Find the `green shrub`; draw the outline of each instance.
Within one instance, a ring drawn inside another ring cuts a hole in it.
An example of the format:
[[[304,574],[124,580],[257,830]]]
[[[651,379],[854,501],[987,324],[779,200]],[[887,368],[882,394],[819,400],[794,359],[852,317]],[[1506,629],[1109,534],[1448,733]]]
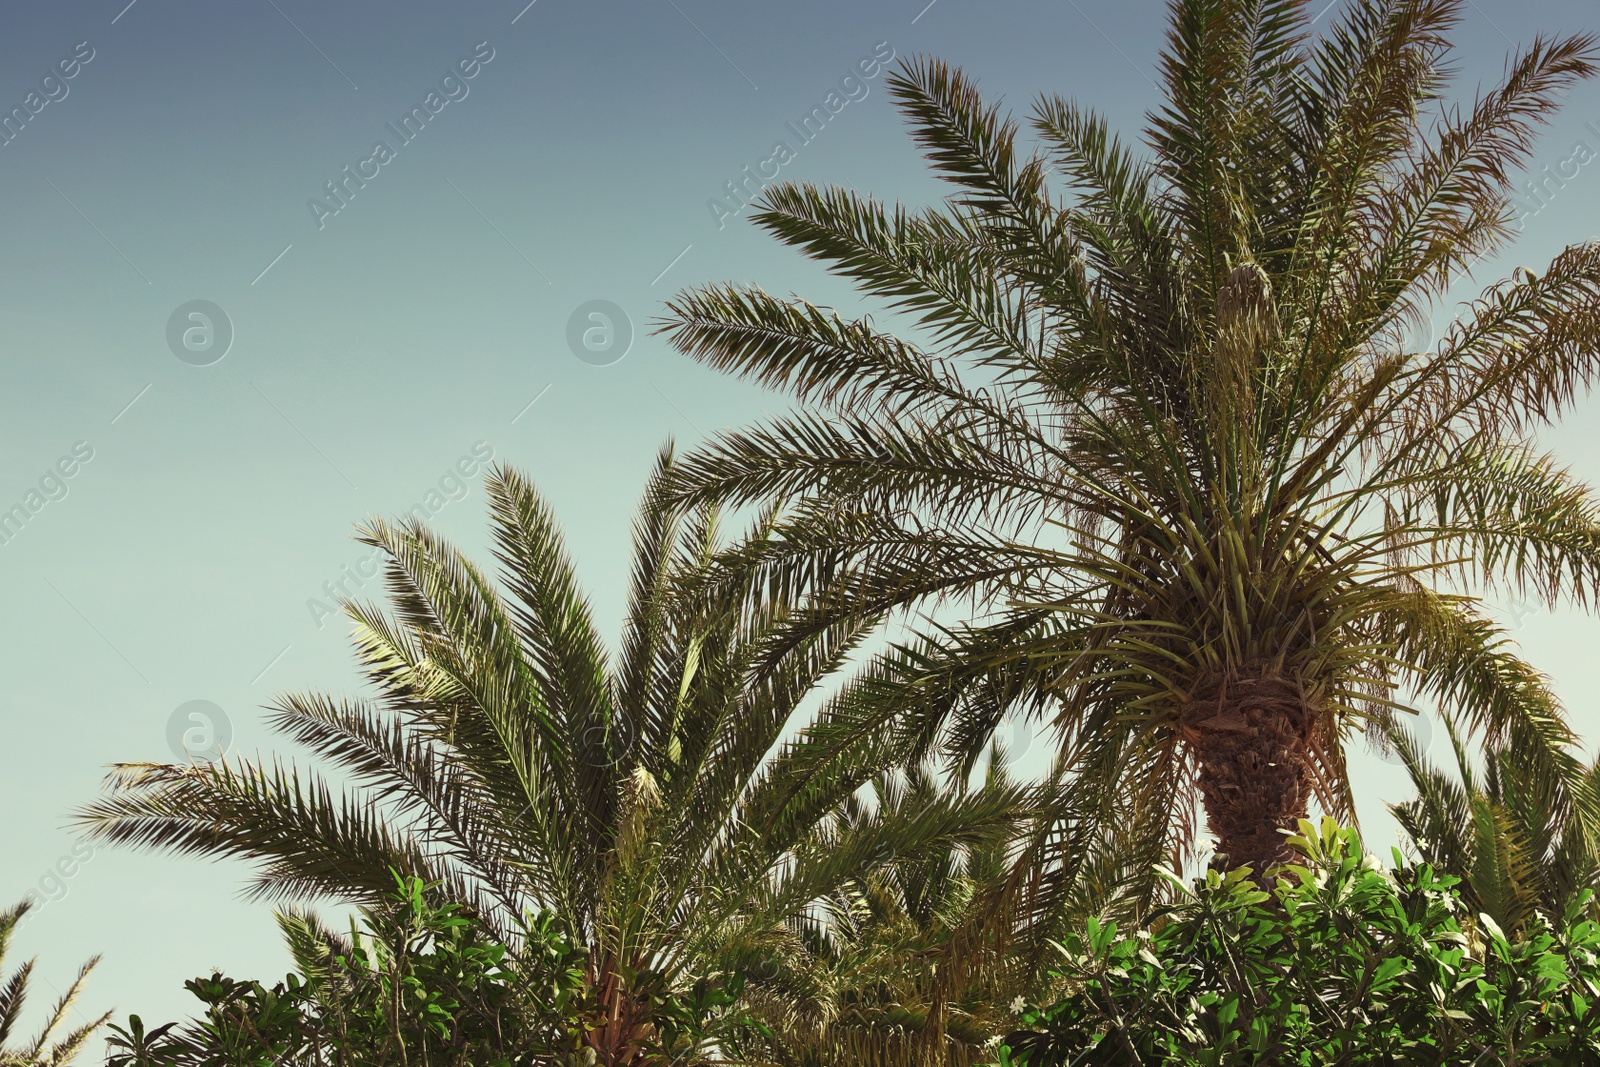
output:
[[[303,912],[278,917],[297,969],[272,987],[215,974],[187,982],[185,987],[206,1006],[201,1018],[147,1029],[136,1014],[126,1028],[113,1026],[107,1067],[362,1067],[373,1064],[427,1067],[509,1067],[513,1065],[583,1062],[580,1045],[584,955],[560,936],[548,915],[529,921],[516,955],[486,937],[480,924],[462,914],[459,906],[432,902],[430,887],[415,878],[397,878],[397,890],[384,909],[362,909],[363,923],[346,937],[332,933]]]
[[[1120,936],[1115,924],[1091,922],[1062,946],[1063,963],[1053,975],[1067,995],[1048,1007],[1024,1009],[1021,1027],[999,1049],[1000,1064],[1033,1067],[1112,1065],[1469,1065],[1600,1064],[1600,927],[1588,919],[1587,893],[1558,918],[1536,917],[1524,938],[1512,943],[1488,917],[1466,915],[1448,877],[1423,864],[1386,870],[1363,854],[1358,834],[1326,820],[1320,829],[1302,821],[1302,836],[1292,839],[1303,861],[1278,869],[1270,893],[1242,870],[1209,873],[1191,889],[1171,875],[1183,898],[1132,936]]]

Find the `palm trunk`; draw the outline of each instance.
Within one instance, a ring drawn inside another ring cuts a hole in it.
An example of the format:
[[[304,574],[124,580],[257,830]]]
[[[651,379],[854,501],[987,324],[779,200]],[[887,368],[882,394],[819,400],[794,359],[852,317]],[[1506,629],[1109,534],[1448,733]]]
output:
[[[643,1059],[644,1043],[650,1034],[651,1028],[646,1007],[629,993],[611,955],[607,954],[598,968],[591,962],[589,969],[589,984],[593,995],[601,1010],[598,1024],[584,1034],[585,1046],[594,1050],[598,1067],[634,1067]]]
[[[921,1062],[931,1067],[942,1067],[950,1062],[946,1043],[946,1001],[944,984],[935,961],[930,1001],[920,1034]]]
[[[1272,867],[1291,861],[1294,855],[1282,830],[1294,831],[1306,814],[1316,783],[1316,757],[1322,746],[1324,708],[1298,680],[1260,671],[1216,676],[1199,684],[1179,714],[1180,733],[1199,763],[1198,782],[1211,832],[1217,841],[1217,864],[1223,868],[1250,867],[1258,880]]]

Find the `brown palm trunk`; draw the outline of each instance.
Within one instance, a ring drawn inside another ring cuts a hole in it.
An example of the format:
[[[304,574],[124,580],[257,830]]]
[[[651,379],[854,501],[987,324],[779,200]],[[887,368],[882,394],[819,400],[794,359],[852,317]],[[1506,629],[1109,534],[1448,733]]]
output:
[[[598,1024],[584,1034],[584,1044],[595,1051],[597,1065],[601,1067],[634,1067],[642,1061],[645,1042],[652,1032],[646,1008],[626,988],[612,957],[608,954],[599,968],[591,960],[587,982],[600,1009]]]
[[[1258,671],[1215,676],[1199,683],[1178,715],[1181,735],[1196,757],[1199,769],[1198,781],[1210,830],[1217,841],[1217,864],[1223,868],[1250,867],[1258,879],[1272,867],[1291,861],[1294,854],[1281,830],[1295,831],[1299,820],[1307,816],[1309,802],[1316,786],[1316,756],[1321,749],[1324,709],[1299,680]]]

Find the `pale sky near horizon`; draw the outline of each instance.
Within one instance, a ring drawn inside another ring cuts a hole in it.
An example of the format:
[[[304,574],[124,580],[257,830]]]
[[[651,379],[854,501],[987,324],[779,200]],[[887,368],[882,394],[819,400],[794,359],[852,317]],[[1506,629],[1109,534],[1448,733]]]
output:
[[[885,55],[935,54],[959,65],[1021,114],[1037,93],[1061,93],[1098,106],[1129,136],[1151,105],[1165,11],[1155,0],[950,0],[792,5],[680,0],[313,4],[310,0],[99,0],[6,10],[0,20],[0,117],[21,108],[0,150],[0,239],[9,250],[0,297],[0,513],[22,504],[30,518],[0,544],[1,643],[9,670],[0,705],[0,906],[44,888],[52,898],[20,931],[15,958],[40,954],[43,980],[63,987],[85,957],[105,955],[81,1008],[165,1020],[192,1012],[182,981],[217,966],[238,977],[280,978],[287,965],[266,906],[240,899],[248,868],[101,848],[77,856],[67,814],[95,796],[108,762],[169,759],[196,700],[223,709],[234,752],[287,751],[264,729],[262,706],[284,689],[356,690],[343,627],[318,610],[338,585],[355,592],[368,554],[349,535],[361,518],[422,508],[445,534],[485,557],[481,467],[489,456],[524,468],[553,499],[606,633],[620,618],[632,509],[659,444],[670,436],[683,447],[787,404],[673,354],[648,325],[683,285],[734,279],[852,310],[870,306],[732,212],[727,190],[763,168],[921,204],[940,195],[868,63]],[[1600,234],[1600,83],[1577,90],[1537,146],[1524,237],[1481,277],[1545,263],[1564,244]],[[1530,660],[1551,675],[1591,753],[1600,739],[1600,624],[1591,614],[1498,603]],[[1594,0],[1471,0],[1459,33],[1459,86],[1467,95],[1499,74],[1507,50],[1540,34],[1600,28]],[[1384,852],[1394,833],[1382,805],[1409,792],[1395,765],[1362,753],[1354,764],[1370,844]],[[1582,478],[1600,483],[1600,445],[1589,400],[1543,438]],[[822,132],[806,141],[794,129],[834,92],[839,105]],[[578,357],[585,330],[606,352]]]

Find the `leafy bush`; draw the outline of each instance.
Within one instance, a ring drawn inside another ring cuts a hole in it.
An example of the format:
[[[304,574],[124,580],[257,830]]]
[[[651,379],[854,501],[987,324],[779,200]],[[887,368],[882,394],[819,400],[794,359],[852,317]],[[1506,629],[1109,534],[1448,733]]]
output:
[[[1587,893],[1554,922],[1539,916],[1522,939],[1510,942],[1491,919],[1466,915],[1450,878],[1423,864],[1386,871],[1363,854],[1357,833],[1325,820],[1320,829],[1302,821],[1302,836],[1291,839],[1303,862],[1277,869],[1273,888],[1267,892],[1244,869],[1208,874],[1191,890],[1173,877],[1184,899],[1130,937],[1095,921],[1062,946],[1064,962],[1054,976],[1069,993],[1049,1007],[1024,1009],[1020,1029],[1000,1048],[1000,1064],[1033,1067],[1112,1065],[1467,1065],[1600,1064],[1600,927],[1588,918]]]
[[[256,981],[239,981],[216,973],[185,984],[206,1007],[201,1019],[147,1029],[138,1015],[130,1016],[128,1028],[113,1026],[108,1067],[255,1067],[390,1064],[499,1065],[583,1062],[579,1042],[584,956],[559,935],[548,915],[531,921],[514,958],[453,904],[437,905],[419,878],[397,878],[398,889],[386,910],[363,909],[364,928],[341,938],[304,913],[279,916],[298,970],[269,989]]]

